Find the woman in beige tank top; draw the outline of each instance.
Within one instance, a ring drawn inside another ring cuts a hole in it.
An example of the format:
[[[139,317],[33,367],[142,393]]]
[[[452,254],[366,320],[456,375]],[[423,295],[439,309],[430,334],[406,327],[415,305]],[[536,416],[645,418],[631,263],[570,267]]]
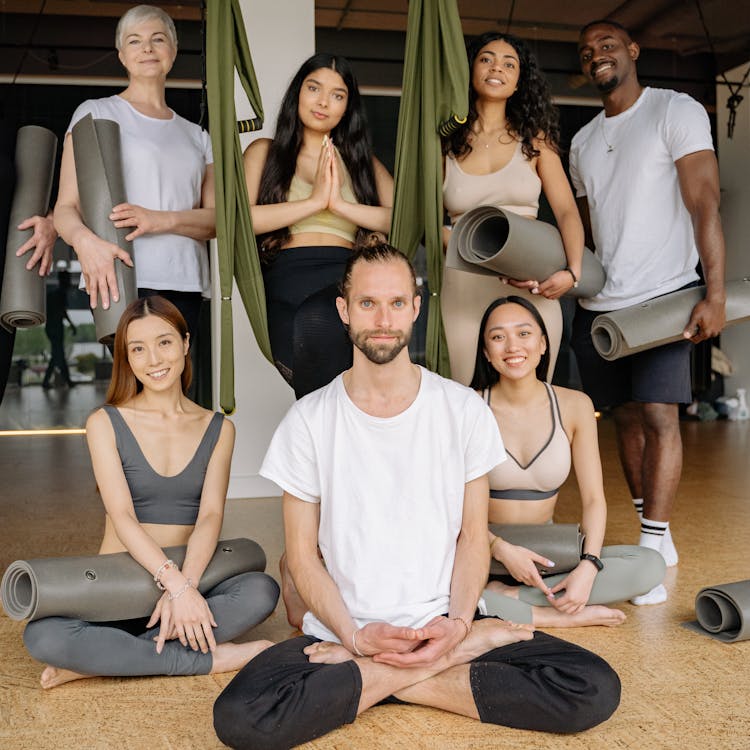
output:
[[[520,39],[489,31],[470,44],[467,51],[471,73],[468,121],[444,141],[444,205],[453,223],[466,211],[479,205],[492,205],[531,218],[537,217],[539,194],[543,190],[552,209],[565,247],[568,268],[545,279],[508,279],[507,283],[517,288],[512,291],[530,300],[541,313],[550,334],[550,364],[546,379],[551,379],[562,333],[562,315],[558,299],[580,278],[584,239],[582,223],[558,153],[558,115],[552,104],[548,86],[527,46]],[[504,280],[446,268],[441,303],[453,378],[467,385],[471,377],[475,342],[482,313],[492,300],[509,292]],[[444,236],[446,246],[450,230],[446,227]]]

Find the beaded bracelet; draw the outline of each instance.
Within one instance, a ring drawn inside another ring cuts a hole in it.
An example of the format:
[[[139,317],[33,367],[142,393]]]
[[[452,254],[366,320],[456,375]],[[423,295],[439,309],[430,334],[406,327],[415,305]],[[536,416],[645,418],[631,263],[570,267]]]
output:
[[[464,625],[465,631],[466,631],[462,641],[466,639],[469,635],[470,631],[470,627],[465,620],[461,617],[451,618],[460,622]]]
[[[186,583],[177,591],[173,594],[168,592],[168,600],[172,601],[178,598],[184,594],[188,589],[192,587],[192,579],[187,579]]]
[[[165,589],[164,585],[161,582],[161,577],[163,573],[172,568],[177,568],[176,564],[172,559],[167,559],[157,570],[154,575],[153,579],[158,589],[164,591]]]

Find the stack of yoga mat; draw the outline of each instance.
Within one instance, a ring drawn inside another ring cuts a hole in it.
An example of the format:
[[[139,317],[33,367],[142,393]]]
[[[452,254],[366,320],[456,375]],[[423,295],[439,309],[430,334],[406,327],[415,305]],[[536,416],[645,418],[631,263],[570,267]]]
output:
[[[115,121],[95,119],[88,115],[76,123],[72,130],[72,136],[80,204],[84,224],[97,236],[124,249],[133,257],[132,243],[125,239],[132,229],[116,228],[109,217],[114,206],[127,202],[122,164],[119,125]],[[137,298],[135,270],[116,258],[115,271],[119,292],[119,299],[117,303],[110,297],[109,309],[104,310],[100,302],[93,311],[97,340],[109,344],[113,341],[119,319],[129,303]]]
[[[453,227],[447,251],[446,263],[447,267],[481,274],[507,277],[522,280],[535,279],[541,281],[567,266],[567,259],[560,235],[556,228],[549,224],[538,220],[526,218],[493,206],[481,206],[464,213]],[[566,295],[576,297],[590,297],[601,291],[606,279],[602,264],[590,250],[584,249],[581,277],[578,286],[569,290]]]
[[[15,156],[16,182],[11,205],[6,242],[4,271],[0,301],[0,324],[7,330],[37,326],[46,323],[46,296],[45,279],[39,275],[38,268],[26,270],[30,253],[17,258],[16,251],[32,236],[32,230],[18,230],[17,226],[23,221],[35,215],[45,216],[48,211],[55,165],[57,138],[50,130],[36,126],[26,126],[19,129],[16,140]]]
[[[736,582],[703,588],[696,596],[695,605],[697,621],[684,624],[689,628],[721,641],[728,643],[750,639],[750,580]]]
[[[127,553],[119,553],[84,557],[48,558],[16,561],[7,568],[0,584],[0,594],[5,612],[13,620],[35,620],[51,616],[65,616],[93,622],[117,621],[149,616],[161,595],[151,575]],[[240,538],[220,542],[200,581],[199,590],[204,592],[233,576],[247,572],[265,570],[266,560],[263,550],[256,542]],[[165,554],[180,566],[184,562],[186,546],[164,548]]]

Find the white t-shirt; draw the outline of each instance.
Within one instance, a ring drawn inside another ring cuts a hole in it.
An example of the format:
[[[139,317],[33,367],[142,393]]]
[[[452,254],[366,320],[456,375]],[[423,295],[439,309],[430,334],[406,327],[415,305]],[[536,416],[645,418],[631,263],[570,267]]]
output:
[[[470,389],[421,368],[421,382],[417,397],[405,411],[391,418],[377,418],[364,413],[349,399],[341,376],[295,403],[277,428],[259,473],[303,501],[320,504],[319,546],[329,573],[337,585],[347,609],[360,628],[371,621],[386,621],[399,626],[420,627],[435,616],[448,611],[456,542],[461,527],[465,484],[483,475],[506,458],[495,419],[480,397]],[[339,641],[335,635],[309,611],[304,617],[303,632],[325,640]]]
[[[198,126],[174,113],[171,120],[162,120],[143,115],[124,99],[117,95],[106,98],[85,101],[74,112],[67,133],[82,118],[89,113],[96,119],[113,120],[119,124],[125,187],[128,202],[155,210],[187,210],[200,207],[202,185],[207,165],[213,162],[209,135]],[[206,242],[174,234],[154,234],[137,237],[133,243],[137,287],[181,291],[198,291],[209,297],[210,282]]]
[[[704,150],[713,150],[709,120],[703,107],[688,95],[665,89],[645,88],[636,102],[622,114],[605,118],[603,111],[574,136],[570,151],[570,172],[577,196],[587,198],[596,251],[607,273],[606,285],[597,296],[581,300],[582,307],[592,310],[615,310],[676,290],[699,277],[695,270],[698,257],[690,215],[682,199],[675,162],[686,155]]]

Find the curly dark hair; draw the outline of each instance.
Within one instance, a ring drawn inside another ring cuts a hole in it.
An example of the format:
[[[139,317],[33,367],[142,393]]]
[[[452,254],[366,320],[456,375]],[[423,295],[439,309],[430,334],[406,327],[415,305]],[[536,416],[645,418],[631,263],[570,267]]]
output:
[[[325,53],[319,53],[307,59],[294,76],[282,100],[273,141],[270,146],[261,177],[259,189],[258,204],[273,204],[285,202],[296,168],[297,158],[302,144],[303,127],[298,115],[298,105],[300,90],[305,79],[316,70],[327,68],[337,72],[343,80],[348,92],[347,106],[340,122],[330,133],[350,176],[355,196],[360,203],[368,205],[379,205],[373,166],[373,154],[366,123],[366,118],[356,79],[350,63],[346,58]],[[260,236],[261,257],[269,262],[290,235],[286,227]]]
[[[469,387],[479,391],[490,388],[500,380],[500,375],[486,357],[484,353],[485,345],[484,338],[489,319],[493,311],[503,305],[513,303],[521,306],[529,312],[541,330],[544,339],[547,343],[547,347],[536,368],[536,377],[543,381],[547,381],[550,358],[549,347],[549,338],[546,326],[540,314],[534,305],[524,298],[514,295],[510,295],[495,300],[488,306],[484,313],[480,324],[476,352],[474,372]]]
[[[507,100],[506,111],[509,132],[521,140],[523,154],[529,160],[539,155],[539,150],[534,147],[534,140],[543,137],[546,144],[557,152],[560,135],[558,112],[552,103],[549,86],[535,58],[526,43],[513,35],[496,32],[487,32],[466,44],[470,75],[476,59],[481,50],[489,43],[497,40],[504,41],[513,47],[519,58],[520,73],[516,92]],[[476,105],[477,94],[470,82],[468,95],[469,99],[469,108],[467,121],[448,137],[443,138],[442,145],[443,154],[459,158],[473,150],[468,140],[478,116]]]

